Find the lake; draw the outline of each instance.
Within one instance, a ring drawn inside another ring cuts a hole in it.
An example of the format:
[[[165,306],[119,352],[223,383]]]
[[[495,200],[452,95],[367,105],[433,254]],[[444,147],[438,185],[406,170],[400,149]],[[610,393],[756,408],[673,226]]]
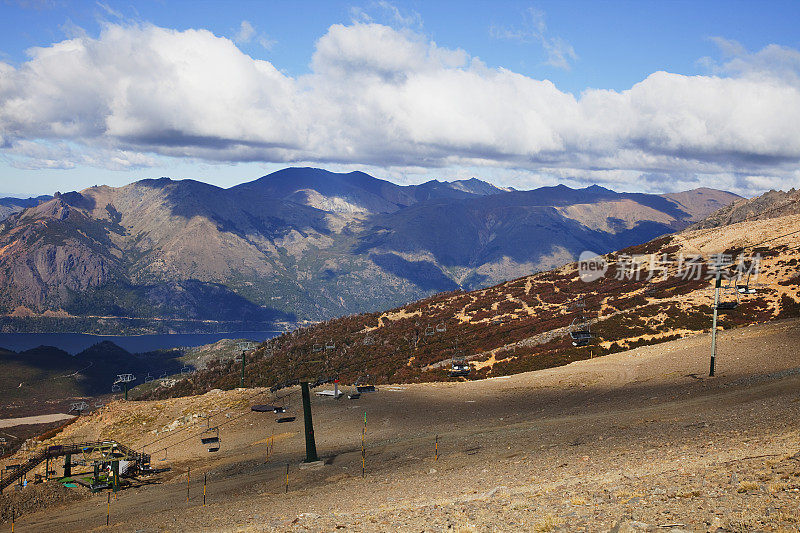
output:
[[[213,343],[223,339],[244,339],[252,341],[261,342],[279,335],[281,331],[243,331],[239,332],[199,334],[160,334],[129,336],[108,336],[74,333],[0,333],[0,347],[17,352],[23,351],[43,345],[56,347],[74,355],[97,343],[104,341],[109,341],[132,353],[138,353],[180,347],[195,347]]]

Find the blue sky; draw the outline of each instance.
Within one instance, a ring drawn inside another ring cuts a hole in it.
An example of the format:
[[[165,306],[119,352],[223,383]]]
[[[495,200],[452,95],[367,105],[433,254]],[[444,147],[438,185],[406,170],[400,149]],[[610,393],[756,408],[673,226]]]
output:
[[[596,182],[622,190],[662,190],[708,185],[749,193],[798,185],[796,132],[765,100],[796,113],[800,2],[126,2],[6,1],[0,8],[0,116],[0,193],[48,193],[103,183],[118,185],[150,176],[189,177],[228,186],[292,164],[309,164],[337,170],[360,169],[400,182],[474,176],[501,184],[526,188],[563,181],[574,186]],[[208,103],[195,102],[208,117],[189,124],[190,111],[162,118],[183,101],[179,98],[148,107],[110,81],[119,71],[134,84],[163,79],[163,90],[152,89],[156,99],[173,88],[190,91],[197,79],[210,80],[232,61],[242,66],[228,73],[231,88],[210,91]],[[51,47],[72,38],[86,54],[74,64],[30,54],[31,47]],[[183,52],[191,62],[213,54],[221,67],[209,60],[208,73],[176,74]],[[56,68],[106,72],[86,88]],[[453,93],[450,110],[432,125],[425,118]],[[704,95],[701,101],[660,103],[681,92]],[[253,72],[253,59],[268,62],[278,73]],[[165,71],[148,70],[148,61],[163,52],[169,57],[156,65]],[[366,109],[354,109],[346,94],[348,86],[357,87],[352,97]],[[333,109],[327,123],[314,115],[321,109]],[[612,130],[604,131],[604,122],[625,116]],[[721,107],[705,116],[704,101]],[[126,56],[125,43],[142,43]],[[236,105],[212,109],[220,99]],[[210,36],[186,32],[194,29],[209,30]],[[516,123],[517,110],[530,112]],[[252,115],[257,127],[242,121]],[[254,87],[238,83],[239,74]],[[662,70],[677,77],[657,77]],[[273,96],[285,90],[285,101]]]

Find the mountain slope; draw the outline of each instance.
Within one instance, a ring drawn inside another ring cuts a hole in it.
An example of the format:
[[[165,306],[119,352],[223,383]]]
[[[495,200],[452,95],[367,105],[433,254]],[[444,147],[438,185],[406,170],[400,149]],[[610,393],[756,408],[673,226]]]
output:
[[[401,211],[374,217],[372,226],[361,235],[357,252],[399,253],[406,258],[429,259],[452,272],[452,277],[463,287],[469,289],[543,269],[552,268],[571,261],[583,250],[605,252],[644,242],[661,235],[681,229],[709,212],[699,208],[685,210],[671,198],[642,194],[618,193],[596,186],[575,190],[562,186],[464,199],[422,202]],[[733,200],[735,194],[716,192],[712,195]],[[708,207],[715,210],[717,202],[709,201]]]
[[[751,220],[719,228],[689,230],[604,256],[609,268],[605,276],[590,283],[582,281],[576,263],[468,293],[457,291],[436,296],[385,312],[355,315],[308,327],[269,341],[249,356],[251,384],[266,386],[285,383],[299,376],[338,377],[345,383],[368,379],[381,383],[445,380],[452,359],[462,357],[474,364],[470,379],[505,375],[566,364],[570,362],[691,335],[710,330],[713,299],[711,257],[722,252],[731,256],[725,272],[734,273],[740,254],[760,256],[759,276],[750,280],[757,293],[743,296],[725,286],[722,301],[741,300],[736,309],[720,314],[719,325],[724,329],[782,318],[800,318],[800,215],[787,215],[775,220]],[[194,378],[155,392],[156,396],[198,393],[208,388],[237,386],[238,373],[226,367],[210,368]],[[574,347],[570,333],[587,322],[594,336],[589,347]],[[680,275],[680,260],[702,254],[700,275]],[[665,272],[650,261],[664,253],[671,259]],[[638,279],[629,271],[630,257],[639,255],[640,275]]]
[[[740,199],[723,207],[712,215],[694,225],[696,229],[719,227],[737,223],[745,220],[774,218],[787,215],[800,213],[800,190],[792,189],[788,192],[772,190],[758,197],[750,199]]]
[[[701,209],[686,209],[672,199],[656,195],[616,193],[596,186],[577,190],[562,186],[526,191],[504,191],[475,179],[451,184],[433,181],[413,186],[399,186],[359,172],[344,174],[303,168],[284,170],[228,190],[191,180],[150,179],[117,188],[104,186],[63,194],[10,217],[0,225],[0,282],[8,289],[0,295],[4,329],[85,330],[90,320],[94,331],[171,331],[271,329],[278,323],[325,319],[350,313],[384,309],[443,290],[479,287],[571,262],[583,250],[606,252],[680,229],[696,220]],[[704,195],[734,199],[734,195],[711,191]],[[130,320],[151,320],[143,330]],[[48,323],[43,313],[60,314]]]
[[[14,213],[17,213],[27,208],[35,206],[42,202],[52,198],[49,196],[40,196],[35,198],[31,197],[26,199],[9,197],[0,198],[0,221],[4,220]]]

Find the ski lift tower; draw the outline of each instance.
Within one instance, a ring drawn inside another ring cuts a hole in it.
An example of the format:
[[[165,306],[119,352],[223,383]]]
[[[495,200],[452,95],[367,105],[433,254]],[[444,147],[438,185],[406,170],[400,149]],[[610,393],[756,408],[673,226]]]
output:
[[[316,386],[330,380],[318,377],[314,378],[312,372],[306,371],[301,373],[300,381],[303,407],[306,448],[306,458],[303,463],[317,463],[319,459],[316,448],[311,408],[310,395],[310,382]],[[324,363],[323,360],[306,361],[311,364]]]
[[[89,404],[83,400],[79,402],[72,402],[70,408],[70,412],[76,412],[80,416],[85,411],[89,409]]]
[[[303,405],[305,429],[306,451],[306,456],[305,463],[312,463],[320,461],[317,453],[314,434],[310,400],[309,382],[307,378],[301,382],[301,388]]]
[[[132,374],[129,373],[125,374],[118,374],[114,384],[122,384],[124,391],[124,397],[127,402],[128,398],[128,383],[135,381],[136,377]]]
[[[240,388],[244,388],[245,377],[246,355],[247,350],[251,349],[252,344],[248,342],[237,342],[237,348],[241,353],[240,357],[241,359],[241,367]]]

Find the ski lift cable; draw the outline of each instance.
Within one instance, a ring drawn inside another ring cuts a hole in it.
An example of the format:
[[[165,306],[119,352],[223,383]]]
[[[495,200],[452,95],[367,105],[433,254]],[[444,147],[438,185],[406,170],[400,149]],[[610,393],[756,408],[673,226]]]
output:
[[[158,448],[157,452],[158,451],[167,449],[178,445],[188,441],[189,440],[196,438],[206,432],[207,432],[207,428],[202,431],[189,436],[177,442],[171,444],[162,448]],[[230,418],[215,426],[218,429],[223,426],[230,423],[235,421],[251,413],[251,411],[246,411],[239,415]],[[219,414],[222,412],[214,414]]]
[[[183,428],[164,436],[149,442],[142,445],[142,448],[148,447],[156,443],[178,434],[182,432],[187,430],[192,429],[189,425]],[[269,388],[268,390],[261,391],[245,398],[245,402],[249,402],[258,397],[264,394],[269,392]],[[227,412],[232,410],[238,407],[234,405],[210,415],[210,417],[216,416]]]
[[[532,323],[530,322],[523,322],[517,326],[506,330],[501,334],[506,335],[523,328],[527,329],[541,325],[557,321],[561,321],[569,315],[560,315]],[[759,246],[767,242],[771,242],[781,238],[794,235],[800,233],[800,230],[798,230],[747,245],[745,249]],[[362,360],[358,362],[359,367],[364,365],[387,359],[396,357],[396,354],[384,354],[386,355],[376,356],[366,360]],[[618,291],[618,287],[611,287],[606,290],[597,290],[585,296],[585,299],[595,298]],[[662,288],[666,289],[671,289],[680,287],[697,281],[693,279],[679,280]],[[356,363],[349,365],[344,364],[340,368],[340,372],[349,372],[355,370],[354,366]],[[490,331],[497,329],[486,325],[483,329]],[[576,293],[563,292],[575,296]],[[761,213],[757,216],[761,216],[765,213]]]
[[[508,335],[520,329],[527,329],[552,322],[561,321],[568,315],[561,315],[533,322],[524,322],[517,326],[502,332],[503,335]],[[800,233],[800,229],[762,241],[749,244],[744,248],[754,248],[762,245],[762,244]],[[619,287],[612,287],[605,290],[597,290],[585,296],[585,299],[594,298],[617,291]],[[681,287],[697,281],[693,279],[685,280],[681,279],[672,284],[665,286],[664,289],[672,289]],[[369,359],[365,362],[368,364],[392,357],[396,357],[396,354],[387,354]],[[481,329],[490,332],[496,329],[488,325]],[[352,371],[354,368],[345,366],[343,371]],[[361,360],[358,365],[363,365],[365,361]],[[574,296],[578,294],[565,292],[566,293]],[[794,202],[800,202],[799,200]]]

